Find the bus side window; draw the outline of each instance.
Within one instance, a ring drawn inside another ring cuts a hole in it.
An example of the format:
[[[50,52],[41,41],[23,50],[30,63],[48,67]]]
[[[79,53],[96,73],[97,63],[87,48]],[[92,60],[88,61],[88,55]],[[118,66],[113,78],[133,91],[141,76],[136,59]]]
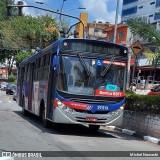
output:
[[[50,54],[47,54],[46,57],[45,66],[49,66],[50,62]]]

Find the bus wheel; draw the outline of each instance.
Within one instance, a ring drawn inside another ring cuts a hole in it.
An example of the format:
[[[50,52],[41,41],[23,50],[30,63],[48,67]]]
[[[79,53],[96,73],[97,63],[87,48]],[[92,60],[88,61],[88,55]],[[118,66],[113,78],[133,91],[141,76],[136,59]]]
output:
[[[28,113],[25,109],[25,103],[23,98],[22,111],[23,116],[27,116],[28,114]]]
[[[42,123],[43,127],[48,128],[49,128],[49,122],[45,117],[45,108],[43,106],[42,117]]]
[[[100,126],[98,125],[89,125],[90,132],[91,131],[96,132],[99,130]]]

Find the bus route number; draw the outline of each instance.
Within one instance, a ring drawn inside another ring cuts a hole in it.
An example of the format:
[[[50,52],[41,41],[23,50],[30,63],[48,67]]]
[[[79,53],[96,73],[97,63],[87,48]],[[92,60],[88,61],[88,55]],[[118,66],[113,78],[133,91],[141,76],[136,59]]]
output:
[[[106,110],[104,111],[108,110],[108,106],[99,106],[98,105],[97,110]]]

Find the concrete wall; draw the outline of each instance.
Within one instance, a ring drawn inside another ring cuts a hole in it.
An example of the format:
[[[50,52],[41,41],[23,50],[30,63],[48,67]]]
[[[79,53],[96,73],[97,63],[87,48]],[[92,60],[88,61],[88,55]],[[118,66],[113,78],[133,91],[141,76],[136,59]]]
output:
[[[144,134],[149,136],[153,136],[157,138],[160,138],[160,115],[156,114],[149,114],[140,112],[130,111],[126,111],[125,110],[124,115],[122,126],[124,128],[136,131],[136,132]]]

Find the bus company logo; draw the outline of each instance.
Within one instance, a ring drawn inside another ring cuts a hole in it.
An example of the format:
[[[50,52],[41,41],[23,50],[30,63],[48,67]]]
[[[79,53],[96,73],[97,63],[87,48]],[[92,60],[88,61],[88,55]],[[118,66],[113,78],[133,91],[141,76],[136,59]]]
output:
[[[87,110],[92,110],[93,108],[94,107],[89,105],[86,109]]]
[[[2,152],[2,157],[12,157],[11,152]]]

